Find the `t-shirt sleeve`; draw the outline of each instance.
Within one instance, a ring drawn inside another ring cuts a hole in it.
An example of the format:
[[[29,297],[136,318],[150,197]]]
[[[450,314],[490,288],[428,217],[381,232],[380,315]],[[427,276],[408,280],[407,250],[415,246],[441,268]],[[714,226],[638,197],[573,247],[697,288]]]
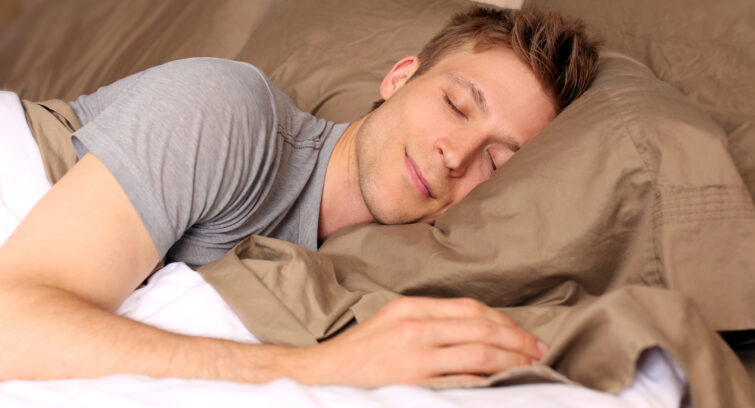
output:
[[[270,177],[271,168],[264,163],[274,163],[279,152],[274,135],[276,130],[276,113],[269,85],[261,72],[247,63],[202,58],[176,61],[146,71],[121,88],[113,100],[71,137],[79,158],[89,151],[103,162],[121,185],[151,236],[161,256],[193,225],[226,222],[223,218],[252,200],[265,183],[254,183]]]

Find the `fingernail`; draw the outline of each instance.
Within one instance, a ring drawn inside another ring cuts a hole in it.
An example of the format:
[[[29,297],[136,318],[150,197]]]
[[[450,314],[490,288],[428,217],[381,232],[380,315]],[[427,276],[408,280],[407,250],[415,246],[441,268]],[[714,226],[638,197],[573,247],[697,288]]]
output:
[[[536,345],[541,355],[545,355],[546,354],[548,350],[548,346],[543,342],[542,341],[538,341]]]
[[[536,365],[540,362],[538,360],[532,359],[530,363],[532,364],[530,365]]]

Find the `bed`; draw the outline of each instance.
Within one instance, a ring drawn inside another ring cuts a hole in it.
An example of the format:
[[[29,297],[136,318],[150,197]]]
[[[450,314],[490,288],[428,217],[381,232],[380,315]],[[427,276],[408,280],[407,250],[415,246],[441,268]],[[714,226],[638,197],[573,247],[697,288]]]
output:
[[[270,238],[250,237],[219,260],[195,271],[182,264],[169,264],[126,301],[119,313],[166,329],[251,342],[270,342],[303,346],[327,339],[348,325],[365,319],[398,295],[473,296],[508,313],[524,327],[552,344],[542,365],[500,373],[463,389],[456,383],[443,384],[442,390],[400,386],[366,390],[344,387],[305,387],[285,379],[260,386],[216,381],[148,378],[130,375],[39,382],[11,381],[0,384],[2,406],[85,406],[111,403],[124,406],[205,405],[222,401],[222,405],[403,406],[528,406],[754,406],[755,286],[755,82],[751,79],[755,58],[755,6],[743,0],[722,3],[692,2],[530,0],[525,2],[579,16],[606,42],[596,83],[490,180],[432,225],[361,226],[339,233],[314,253]],[[263,69],[302,109],[331,120],[348,121],[366,112],[377,97],[377,83],[395,60],[413,53],[455,12],[471,5],[467,0],[363,1],[311,0],[125,1],[17,1],[18,16],[3,30],[0,45],[0,87],[31,100],[70,99],[129,74],[178,58],[212,56],[251,62]],[[47,187],[30,166],[23,179],[3,180],[4,206],[19,191],[40,195]],[[32,199],[0,218],[7,232]],[[2,151],[8,157],[23,146],[10,141]],[[499,6],[520,7],[522,2],[498,2]]]

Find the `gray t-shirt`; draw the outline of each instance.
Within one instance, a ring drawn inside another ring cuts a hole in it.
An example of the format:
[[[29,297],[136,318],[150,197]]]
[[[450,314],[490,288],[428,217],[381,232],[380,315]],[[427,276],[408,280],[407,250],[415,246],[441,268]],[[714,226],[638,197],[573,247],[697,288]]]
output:
[[[327,164],[334,146],[348,124],[334,124],[298,110],[290,98],[277,89],[261,71],[247,63],[210,58],[193,58],[168,63],[131,76],[70,103],[84,126],[71,136],[78,157],[91,152],[103,162],[116,178],[135,207],[162,256],[192,265],[202,265],[218,258],[246,236],[254,234],[282,239],[316,250],[320,202]]]

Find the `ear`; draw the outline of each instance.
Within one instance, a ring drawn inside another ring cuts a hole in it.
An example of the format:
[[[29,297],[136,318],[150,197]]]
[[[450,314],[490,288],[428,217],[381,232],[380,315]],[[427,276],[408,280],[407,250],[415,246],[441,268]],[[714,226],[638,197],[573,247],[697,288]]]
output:
[[[408,81],[415,72],[419,66],[419,58],[415,56],[410,56],[402,59],[396,63],[383,80],[380,86],[380,95],[385,101],[389,98]]]

